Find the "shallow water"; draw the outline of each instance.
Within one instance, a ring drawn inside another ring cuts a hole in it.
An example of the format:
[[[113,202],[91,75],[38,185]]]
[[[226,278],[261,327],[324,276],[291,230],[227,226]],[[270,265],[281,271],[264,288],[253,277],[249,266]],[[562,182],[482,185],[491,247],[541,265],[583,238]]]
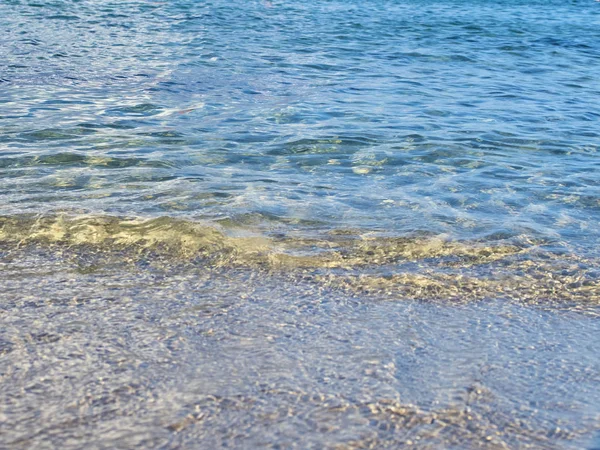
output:
[[[398,448],[595,448],[600,445],[600,362],[594,344],[600,340],[600,159],[600,2],[449,0],[369,1],[126,1],[37,2],[13,0],[0,3],[0,363],[0,448],[129,448],[133,446],[171,448]]]

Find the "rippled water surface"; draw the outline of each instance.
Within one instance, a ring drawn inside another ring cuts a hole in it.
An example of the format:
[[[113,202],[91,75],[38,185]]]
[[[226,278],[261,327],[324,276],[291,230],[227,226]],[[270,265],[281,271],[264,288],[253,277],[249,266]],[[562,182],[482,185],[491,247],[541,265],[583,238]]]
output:
[[[15,448],[471,448],[600,448],[600,165],[600,3],[585,0],[229,1],[3,0],[0,9],[0,447]]]

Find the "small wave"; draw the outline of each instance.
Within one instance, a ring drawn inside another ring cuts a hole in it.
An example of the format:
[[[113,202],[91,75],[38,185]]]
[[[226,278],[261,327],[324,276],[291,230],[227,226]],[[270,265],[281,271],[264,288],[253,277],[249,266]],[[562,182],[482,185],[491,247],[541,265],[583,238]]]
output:
[[[35,217],[25,216],[0,216],[0,242],[24,244],[33,243],[74,246],[81,245],[92,245],[101,247],[106,250],[128,248],[138,251],[148,250],[166,252],[185,257],[192,257],[226,251],[235,254],[239,262],[264,262],[274,267],[339,268],[386,265],[403,260],[415,261],[436,258],[459,258],[473,262],[492,261],[507,255],[519,253],[523,249],[513,245],[485,245],[448,241],[436,236],[416,237],[368,237],[368,231],[356,230],[333,230],[320,237],[265,236],[235,237],[228,235],[226,228],[204,223],[166,217],[147,219],[100,216],[69,217],[60,215]],[[263,255],[258,260],[249,256]]]
[[[316,235],[292,233],[270,236],[247,229],[221,227],[214,224],[166,217],[149,219],[94,216],[71,217],[57,215],[40,217],[26,216],[0,216],[0,248],[10,251],[25,251],[31,245],[71,251],[77,257],[88,253],[109,255],[125,261],[148,260],[160,255],[160,260],[187,264],[192,267],[235,268],[275,271],[281,274],[311,280],[325,287],[364,297],[372,296],[393,299],[424,299],[457,302],[474,301],[490,298],[505,298],[528,302],[598,302],[600,298],[600,274],[594,269],[598,264],[572,252],[549,250],[542,243],[522,238],[520,242],[505,240],[453,241],[444,236],[418,235],[404,237],[376,236],[364,230],[332,230]]]

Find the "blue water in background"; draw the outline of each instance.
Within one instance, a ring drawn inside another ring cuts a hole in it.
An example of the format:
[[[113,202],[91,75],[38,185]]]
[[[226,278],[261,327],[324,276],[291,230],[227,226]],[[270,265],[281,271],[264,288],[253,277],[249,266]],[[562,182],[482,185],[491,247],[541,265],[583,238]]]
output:
[[[0,448],[482,448],[592,448],[600,430],[600,321],[600,2],[581,0],[308,0],[221,1],[1,0],[0,5]]]
[[[345,226],[399,234],[424,231],[464,238],[524,234],[591,246],[597,242],[600,199],[598,165],[600,105],[600,7],[594,2],[509,1],[231,2],[3,2],[0,56],[2,63],[0,91],[1,198],[4,214],[59,210],[149,217],[163,215],[197,219],[247,221],[272,228],[287,222],[323,228]]]

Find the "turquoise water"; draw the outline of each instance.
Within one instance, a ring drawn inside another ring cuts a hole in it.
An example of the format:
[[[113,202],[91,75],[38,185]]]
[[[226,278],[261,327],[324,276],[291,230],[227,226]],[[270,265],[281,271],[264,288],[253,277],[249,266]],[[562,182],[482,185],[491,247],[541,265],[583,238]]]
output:
[[[7,1],[0,2],[0,281],[4,293],[0,302],[0,445],[12,448],[48,447],[275,448],[398,448],[592,448],[600,426],[600,359],[593,344],[600,339],[600,158],[600,3],[592,1],[481,0],[327,1]]]

